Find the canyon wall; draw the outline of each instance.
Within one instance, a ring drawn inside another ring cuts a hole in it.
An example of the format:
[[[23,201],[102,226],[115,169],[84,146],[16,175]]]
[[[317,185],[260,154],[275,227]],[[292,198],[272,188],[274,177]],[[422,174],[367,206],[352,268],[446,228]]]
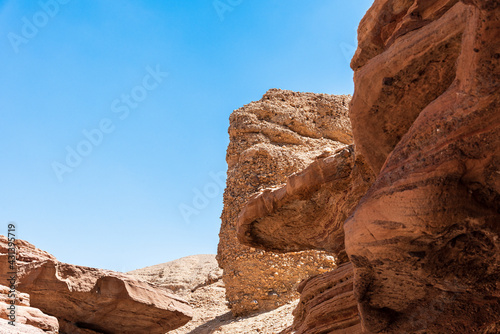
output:
[[[312,278],[301,285],[301,301],[295,313],[295,322],[290,331],[297,333],[500,333],[500,3],[496,1],[476,1],[376,0],[360,24],[358,49],[351,64],[354,71],[355,91],[349,110],[355,142],[353,155],[340,151],[327,156],[287,179],[285,184],[248,198],[237,223],[239,240],[244,244],[270,250],[327,249],[340,255],[344,246],[350,261],[330,272]],[[357,303],[359,314],[351,313],[353,303]],[[347,218],[343,224],[337,220]]]
[[[301,93],[272,89],[266,93],[260,101],[253,102],[233,112],[231,116],[229,129],[230,141],[227,153],[228,170],[227,175],[227,184],[224,195],[224,206],[217,258],[220,266],[224,271],[223,278],[226,288],[226,295],[232,312],[237,315],[258,311],[273,309],[293,299],[299,298],[295,289],[303,279],[316,274],[329,271],[335,264],[335,258],[327,253],[314,251],[284,254],[269,253],[238,243],[236,232],[236,223],[241,210],[249,198],[264,189],[284,183],[288,176],[306,167],[322,154],[329,154],[352,143],[351,129],[347,114],[350,97],[321,94]]]
[[[376,181],[345,224],[346,249],[355,268],[354,285],[364,325],[373,332],[403,332],[452,333],[495,332],[500,320],[500,21],[499,1],[399,1],[377,0],[361,23],[359,31],[359,48],[352,62],[356,86],[350,112],[357,152],[365,157],[372,170],[378,174]]]

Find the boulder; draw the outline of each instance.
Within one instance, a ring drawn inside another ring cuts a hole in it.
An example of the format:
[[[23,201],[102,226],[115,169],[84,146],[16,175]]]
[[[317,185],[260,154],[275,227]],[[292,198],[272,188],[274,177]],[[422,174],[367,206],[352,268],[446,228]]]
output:
[[[37,249],[26,241],[18,240],[16,246],[19,259],[17,269],[17,291],[30,294],[30,305],[58,319],[61,333],[73,334],[100,333],[154,333],[161,334],[184,325],[192,318],[192,310],[186,301],[155,286],[127,275],[111,271],[67,264],[59,262],[51,255]],[[5,252],[7,240],[3,235],[0,239],[0,251]],[[6,274],[2,271],[2,280]]]

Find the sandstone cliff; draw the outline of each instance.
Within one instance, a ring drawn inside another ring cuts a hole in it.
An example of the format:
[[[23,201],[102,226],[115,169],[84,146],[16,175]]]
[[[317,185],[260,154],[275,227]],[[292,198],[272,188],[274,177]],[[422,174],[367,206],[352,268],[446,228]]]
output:
[[[355,267],[355,291],[365,327],[374,332],[474,333],[492,330],[500,320],[500,100],[500,7],[498,1],[398,1],[378,0],[360,24],[359,48],[352,62],[356,87],[351,108],[351,115],[357,152],[364,156],[378,177],[345,225],[347,251]]]
[[[500,88],[500,4],[496,1],[430,1],[376,0],[359,26],[359,47],[351,64],[355,72],[355,91],[350,110],[355,145],[353,161],[336,153],[288,178],[287,184],[252,197],[244,207],[238,221],[238,237],[245,244],[270,250],[327,249],[338,252],[343,248],[342,235],[345,235],[345,247],[354,268],[354,275],[349,274],[350,263],[314,278],[301,286],[302,295],[292,329],[299,333],[329,332],[334,333],[500,333]],[[343,275],[347,281],[353,276],[351,296],[355,296],[364,330],[355,324],[355,315],[340,310],[349,310],[349,302],[339,304],[342,294],[349,293],[337,279]],[[336,220],[339,216],[348,218],[343,225]],[[344,171],[352,166],[350,175]]]
[[[288,176],[306,167],[322,154],[332,153],[353,142],[347,112],[350,97],[307,93],[299,93],[274,89],[267,92],[260,101],[253,102],[237,110],[231,115],[229,128],[230,142],[227,153],[228,172],[227,185],[224,195],[224,206],[217,259],[224,272],[223,278],[225,283],[227,299],[234,314],[242,314],[254,311],[272,309],[298,297],[295,290],[301,280],[312,275],[328,271],[334,266],[334,258],[328,254],[315,252],[294,253],[283,255],[268,253],[242,245],[237,241],[236,230],[236,222],[242,208],[251,196],[266,188],[283,184]]]

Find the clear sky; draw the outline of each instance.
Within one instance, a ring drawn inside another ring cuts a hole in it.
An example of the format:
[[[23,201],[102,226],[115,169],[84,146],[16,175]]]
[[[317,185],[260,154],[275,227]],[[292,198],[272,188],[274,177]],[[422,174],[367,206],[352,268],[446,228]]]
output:
[[[223,184],[226,170],[225,153],[228,143],[228,117],[233,110],[260,98],[270,88],[333,94],[353,94],[353,84],[349,63],[356,45],[356,27],[372,1],[304,0],[273,1],[263,0],[161,0],[156,1],[0,0],[0,99],[1,103],[0,132],[0,234],[6,234],[8,222],[16,223],[16,235],[53,254],[61,261],[80,265],[125,271],[165,262],[188,255],[216,252],[222,207]]]

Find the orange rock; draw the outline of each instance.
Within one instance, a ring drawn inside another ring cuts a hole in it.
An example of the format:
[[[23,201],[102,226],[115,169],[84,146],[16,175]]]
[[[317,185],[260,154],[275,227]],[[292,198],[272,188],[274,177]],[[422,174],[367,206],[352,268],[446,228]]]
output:
[[[500,9],[498,1],[465,1],[444,5],[445,12],[432,14],[433,1],[406,1],[408,11],[422,9],[430,19],[424,25],[393,38],[387,46],[379,46],[377,55],[359,50],[355,65],[355,92],[351,108],[351,117],[357,150],[363,154],[378,177],[345,226],[346,250],[355,267],[355,289],[364,325],[371,331],[385,333],[419,332],[434,333],[460,333],[493,332],[500,320],[500,124]],[[372,26],[376,17],[384,17],[386,12],[379,10],[391,1],[376,1],[361,25]],[[395,26],[406,27],[409,12],[395,22]],[[375,38],[361,34],[359,40]]]

